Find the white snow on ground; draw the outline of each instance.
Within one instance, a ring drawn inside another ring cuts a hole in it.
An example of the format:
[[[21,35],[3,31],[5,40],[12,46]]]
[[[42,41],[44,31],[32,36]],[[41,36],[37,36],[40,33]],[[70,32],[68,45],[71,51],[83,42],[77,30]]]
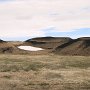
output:
[[[20,46],[17,48],[30,51],[37,51],[44,50],[44,49],[31,46]]]

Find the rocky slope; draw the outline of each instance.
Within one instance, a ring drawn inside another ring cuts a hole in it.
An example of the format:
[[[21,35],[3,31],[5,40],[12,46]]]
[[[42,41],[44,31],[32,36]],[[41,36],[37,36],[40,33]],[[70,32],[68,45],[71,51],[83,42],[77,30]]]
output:
[[[81,38],[75,39],[66,43],[63,44],[57,47],[53,52],[57,54],[64,55],[88,55],[89,57],[90,53],[90,37],[83,37]]]

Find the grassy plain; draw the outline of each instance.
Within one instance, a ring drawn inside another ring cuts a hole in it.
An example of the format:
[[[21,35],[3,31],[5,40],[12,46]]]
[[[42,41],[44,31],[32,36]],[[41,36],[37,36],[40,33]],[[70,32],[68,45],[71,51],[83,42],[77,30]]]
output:
[[[48,55],[39,55],[35,56],[25,55],[2,55],[4,54],[0,55],[0,90],[90,90],[90,56],[61,56],[52,54]]]

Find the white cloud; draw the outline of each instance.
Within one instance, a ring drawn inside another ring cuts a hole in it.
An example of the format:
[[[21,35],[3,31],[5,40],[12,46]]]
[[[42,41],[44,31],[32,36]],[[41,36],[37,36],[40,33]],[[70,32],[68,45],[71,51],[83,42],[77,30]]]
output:
[[[43,32],[43,29],[51,27],[55,27],[57,32],[58,31],[62,32],[65,31],[69,31],[76,30],[80,28],[90,28],[90,0],[31,0],[12,0],[11,2],[11,0],[5,3],[0,3],[0,36],[3,37],[18,37],[31,36],[29,37],[38,36],[45,36],[45,29]]]

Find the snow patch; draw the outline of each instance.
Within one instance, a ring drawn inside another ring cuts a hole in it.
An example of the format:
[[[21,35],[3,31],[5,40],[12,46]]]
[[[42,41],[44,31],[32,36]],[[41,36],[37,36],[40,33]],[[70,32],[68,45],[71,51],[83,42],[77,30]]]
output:
[[[44,49],[36,47],[30,46],[20,46],[17,48],[30,51],[37,51],[44,50]]]

